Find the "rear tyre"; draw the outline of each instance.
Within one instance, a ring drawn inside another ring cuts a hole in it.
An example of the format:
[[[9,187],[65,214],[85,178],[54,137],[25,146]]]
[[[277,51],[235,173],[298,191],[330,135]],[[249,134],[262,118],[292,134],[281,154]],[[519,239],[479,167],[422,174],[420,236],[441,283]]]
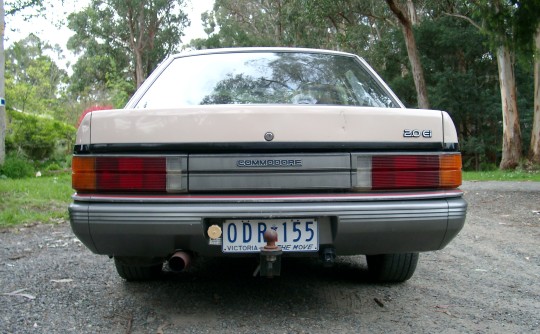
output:
[[[128,281],[146,281],[158,279],[161,276],[162,272],[163,263],[154,261],[142,260],[138,258],[119,258],[115,257],[114,260],[116,269],[120,277]]]
[[[403,253],[401,254],[392,254],[370,255],[366,256],[368,267],[368,271],[371,279],[377,282],[381,282],[396,283],[403,282],[411,278],[416,268],[419,257],[419,253]]]

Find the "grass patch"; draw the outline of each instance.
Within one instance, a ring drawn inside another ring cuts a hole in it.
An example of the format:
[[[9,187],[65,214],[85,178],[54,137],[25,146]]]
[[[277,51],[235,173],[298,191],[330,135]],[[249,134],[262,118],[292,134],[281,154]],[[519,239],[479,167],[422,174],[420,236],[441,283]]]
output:
[[[74,192],[71,187],[71,174],[64,173],[55,176],[51,176],[35,178],[17,179],[0,179],[0,227],[8,227],[22,224],[43,223],[53,223],[69,220],[67,207],[71,201],[71,196]]]
[[[495,170],[493,171],[472,172],[468,171],[463,173],[463,180],[468,181],[533,181],[540,182],[540,171],[522,171],[518,170],[514,171],[507,171]]]

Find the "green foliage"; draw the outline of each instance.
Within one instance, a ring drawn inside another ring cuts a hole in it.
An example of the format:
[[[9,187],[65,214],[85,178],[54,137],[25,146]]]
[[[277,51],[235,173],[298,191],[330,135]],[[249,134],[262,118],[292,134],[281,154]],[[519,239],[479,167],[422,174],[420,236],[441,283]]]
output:
[[[206,33],[210,36],[206,39],[198,39],[192,42],[190,46],[197,49],[231,47],[268,46],[293,46],[298,47],[339,48],[339,44],[334,35],[328,28],[325,19],[321,19],[315,12],[323,1],[305,1],[301,0],[291,1],[278,0],[272,1],[216,0],[212,12],[203,14],[202,18]]]
[[[61,94],[62,86],[67,81],[67,73],[59,68],[49,56],[45,55],[45,51],[55,51],[51,46],[41,41],[37,36],[30,34],[28,37],[11,45],[6,52],[6,70],[5,74],[6,94],[6,100],[9,107],[21,111],[39,114],[55,115],[62,108],[57,97]]]
[[[431,103],[433,108],[447,111],[451,115],[459,133],[463,157],[464,167],[469,170],[479,170],[483,164],[495,164],[499,156],[501,141],[501,110],[496,62],[486,45],[487,39],[474,27],[467,22],[446,16],[442,16],[434,19],[424,21],[416,30],[418,48],[423,56],[422,62],[426,70],[426,80],[428,84]]]
[[[48,172],[49,171],[58,171],[62,169],[60,165],[59,165],[55,162],[53,162],[45,167],[44,170]]]
[[[529,181],[540,182],[540,171],[527,171],[523,170],[509,171],[505,171],[499,170],[495,169],[483,171],[473,172],[463,172],[463,180],[466,181]]]
[[[42,160],[52,157],[59,146],[64,155],[73,146],[76,130],[73,126],[41,116],[37,116],[9,110],[8,111],[9,124],[6,138],[9,143],[8,148],[13,151],[17,151],[24,152],[30,159],[37,160]]]
[[[515,38],[519,49],[528,55],[534,55],[535,51],[534,41],[534,37],[540,23],[540,5],[540,1],[536,0],[511,0],[512,4],[517,7],[515,14],[516,27],[515,28]]]
[[[488,36],[492,49],[504,44],[514,50],[525,50],[526,52],[533,53],[533,38],[537,28],[540,23],[540,2],[537,0],[479,0],[474,2],[474,6],[468,6],[471,10],[471,16],[481,23],[482,32]]]
[[[112,104],[114,108],[119,109],[124,107],[127,103],[134,92],[133,89],[133,83],[118,77],[113,73],[107,75],[107,86]]]
[[[34,168],[31,162],[24,158],[16,154],[7,154],[4,164],[0,166],[0,174],[8,178],[15,179],[25,178],[34,176]]]
[[[183,11],[184,0],[154,0],[150,1],[140,0],[131,1],[115,0],[108,1],[92,0],[89,5],[79,12],[70,14],[68,18],[68,26],[76,33],[68,42],[68,48],[81,56],[73,67],[74,73],[70,87],[70,92],[79,98],[88,97],[87,101],[100,102],[111,102],[118,107],[122,106],[133,93],[140,78],[144,79],[164,58],[177,50],[181,41],[183,28],[188,25],[187,17]]]
[[[38,16],[44,9],[44,0],[5,0],[5,15],[14,15],[24,11],[29,8],[33,8],[37,13]]]
[[[66,208],[70,203],[73,192],[71,188],[71,178],[69,174],[60,174],[55,176],[23,179],[0,179],[0,227],[14,226],[22,224],[45,223],[54,223],[63,222],[68,220],[68,212]]]

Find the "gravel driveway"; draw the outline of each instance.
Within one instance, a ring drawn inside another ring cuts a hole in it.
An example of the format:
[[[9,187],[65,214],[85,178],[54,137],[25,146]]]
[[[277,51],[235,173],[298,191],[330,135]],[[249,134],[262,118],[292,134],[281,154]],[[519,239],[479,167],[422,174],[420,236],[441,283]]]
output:
[[[469,203],[468,217],[464,230],[445,250],[422,254],[415,276],[403,285],[376,285],[368,282],[364,257],[342,257],[333,269],[327,271],[315,262],[286,260],[281,277],[273,279],[252,278],[255,262],[241,260],[231,261],[201,260],[187,273],[166,275],[163,280],[149,283],[127,283],[117,276],[111,259],[92,254],[76,240],[67,223],[56,225],[41,225],[0,231],[0,333],[321,333],[400,332],[451,333],[528,333],[540,330],[540,183],[466,182],[462,188]]]

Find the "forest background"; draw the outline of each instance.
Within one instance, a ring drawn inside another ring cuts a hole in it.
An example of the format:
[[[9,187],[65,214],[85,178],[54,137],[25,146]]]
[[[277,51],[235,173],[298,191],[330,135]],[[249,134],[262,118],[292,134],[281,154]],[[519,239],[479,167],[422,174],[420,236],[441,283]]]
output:
[[[458,129],[465,170],[537,169],[540,164],[540,0],[316,0],[216,0],[212,10],[201,15],[206,37],[185,41],[182,35],[190,22],[187,13],[189,0],[90,0],[87,5],[68,15],[66,25],[74,32],[66,47],[77,56],[68,71],[57,64],[66,50],[32,34],[0,50],[0,68],[5,60],[5,95],[0,82],[0,96],[5,96],[6,106],[0,106],[0,174],[10,177],[32,174],[36,169],[69,169],[69,157],[79,119],[88,111],[106,108],[122,108],[137,88],[160,62],[170,54],[195,49],[250,46],[286,46],[330,49],[355,53],[366,59],[384,79],[408,107],[437,109],[449,112]],[[22,15],[24,8],[33,8],[36,15],[47,15],[53,2],[45,0],[0,1],[0,17]]]

